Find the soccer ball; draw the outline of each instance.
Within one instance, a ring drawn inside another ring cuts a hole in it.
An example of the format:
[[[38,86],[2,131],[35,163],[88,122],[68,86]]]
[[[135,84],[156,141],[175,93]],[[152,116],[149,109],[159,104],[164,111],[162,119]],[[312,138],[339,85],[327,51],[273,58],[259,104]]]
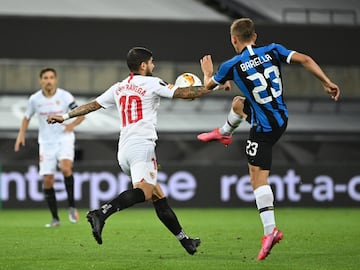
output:
[[[202,82],[199,78],[199,77],[192,73],[187,72],[178,76],[175,82],[175,86],[181,87],[198,86],[202,86]]]

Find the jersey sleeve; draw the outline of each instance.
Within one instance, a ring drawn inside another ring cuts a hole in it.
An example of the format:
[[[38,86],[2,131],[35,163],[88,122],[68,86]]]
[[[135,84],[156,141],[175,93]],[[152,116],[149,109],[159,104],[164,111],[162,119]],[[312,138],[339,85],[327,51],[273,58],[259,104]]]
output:
[[[36,110],[35,105],[34,95],[31,95],[28,100],[28,103],[27,108],[25,112],[25,116],[27,119],[31,119],[31,117],[35,114]]]
[[[232,70],[233,65],[231,60],[225,62],[220,65],[217,71],[212,78],[213,81],[217,84],[224,84],[226,81],[233,80],[233,73],[231,72]]]
[[[75,109],[77,106],[78,108],[78,106],[74,97],[70,92],[66,91],[65,94],[66,92],[66,102],[68,105],[68,109],[71,110]]]
[[[290,64],[291,58],[291,57],[295,52],[295,51],[287,49],[287,48],[280,44],[274,44],[275,47],[281,61]]]
[[[116,103],[115,99],[114,98],[114,90],[115,92],[118,86],[118,83],[116,83],[109,88],[99,96],[96,99],[96,100],[100,105],[101,107],[105,108],[105,109],[115,105]]]
[[[179,87],[172,84],[167,83],[159,78],[155,78],[154,83],[155,84],[154,91],[156,94],[162,97],[171,98],[173,98],[174,93],[178,88]]]

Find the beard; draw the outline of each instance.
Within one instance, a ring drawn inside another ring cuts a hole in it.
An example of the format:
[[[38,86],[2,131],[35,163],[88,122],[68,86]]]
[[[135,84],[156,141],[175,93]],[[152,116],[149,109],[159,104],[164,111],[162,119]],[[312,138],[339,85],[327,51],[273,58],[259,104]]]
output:
[[[51,83],[49,83],[45,85],[44,89],[47,91],[51,91],[54,87]]]
[[[146,70],[146,76],[152,76],[152,72],[148,67]]]

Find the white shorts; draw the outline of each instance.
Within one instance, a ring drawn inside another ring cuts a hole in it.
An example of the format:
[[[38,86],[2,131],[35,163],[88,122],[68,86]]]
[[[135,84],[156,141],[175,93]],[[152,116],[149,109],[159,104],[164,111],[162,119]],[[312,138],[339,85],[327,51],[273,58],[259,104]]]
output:
[[[53,143],[39,143],[39,174],[42,175],[51,174],[55,174],[57,168],[58,162],[65,159],[73,161],[74,159],[74,152],[75,137],[74,133],[67,133],[62,135],[60,139]]]
[[[144,181],[151,184],[156,185],[157,181],[157,164],[155,152],[155,142],[150,140],[143,140],[145,139],[138,140],[134,139],[134,140],[127,141],[125,145],[119,146],[118,155],[118,161],[121,168],[125,174],[129,175],[132,181],[133,185],[139,182]]]

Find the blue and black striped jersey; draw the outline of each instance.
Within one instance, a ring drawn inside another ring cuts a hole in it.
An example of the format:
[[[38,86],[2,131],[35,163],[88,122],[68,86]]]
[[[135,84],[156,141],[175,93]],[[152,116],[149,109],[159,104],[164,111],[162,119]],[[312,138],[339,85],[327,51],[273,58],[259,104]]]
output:
[[[251,127],[256,127],[256,132],[268,132],[280,127],[287,121],[288,115],[288,111],[282,95],[283,88],[282,87],[281,63],[290,63],[291,56],[295,51],[289,50],[279,44],[272,43],[266,46],[256,47],[258,46],[248,46],[239,54],[221,64],[213,79],[217,84],[222,84],[229,80],[233,80],[251,104]]]

